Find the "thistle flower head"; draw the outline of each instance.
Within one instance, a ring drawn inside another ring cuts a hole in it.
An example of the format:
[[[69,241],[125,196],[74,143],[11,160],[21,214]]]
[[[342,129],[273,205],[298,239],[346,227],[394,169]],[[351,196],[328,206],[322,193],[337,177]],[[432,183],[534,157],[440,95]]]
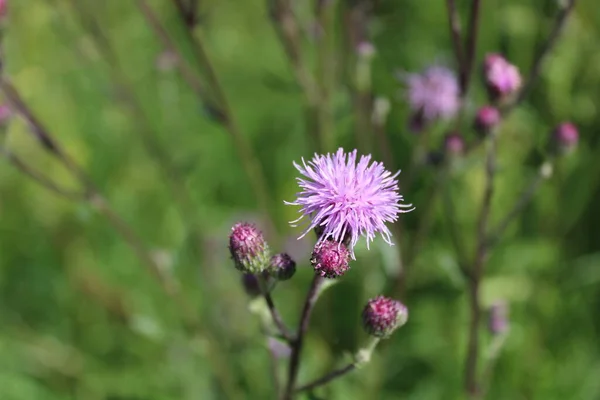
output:
[[[236,268],[243,272],[253,274],[257,274],[263,271],[269,264],[270,254],[269,247],[262,233],[255,225],[241,221],[233,226],[229,239],[229,249],[235,264]]]
[[[269,274],[278,280],[282,281],[290,279],[294,275],[296,271],[296,264],[294,260],[286,253],[279,253],[271,257],[269,269]]]
[[[401,302],[382,296],[369,300],[363,311],[362,316],[363,327],[367,333],[373,336],[381,338],[387,338],[398,328],[405,324],[408,318],[408,310]]]
[[[316,245],[311,258],[311,263],[316,273],[323,277],[331,279],[342,276],[349,268],[349,262],[350,254],[347,248],[343,243],[338,243],[330,240],[326,240]]]
[[[460,90],[458,82],[455,75],[450,69],[440,66],[432,66],[419,73],[408,74],[405,79],[408,87],[407,94],[409,105],[413,113],[412,123],[415,128],[428,122],[438,119],[447,119],[451,118],[456,114],[460,107]]]
[[[492,100],[501,100],[514,94],[520,89],[522,81],[520,73],[517,67],[508,62],[504,57],[498,54],[493,53],[487,55],[484,62],[484,76],[489,95]]]
[[[297,179],[302,190],[294,201],[285,204],[301,206],[301,217],[290,223],[294,224],[306,217],[311,221],[300,238],[306,235],[314,228],[320,227],[317,245],[329,239],[339,243],[349,236],[348,247],[354,260],[353,249],[361,235],[365,237],[368,247],[378,231],[387,243],[391,245],[391,233],[385,224],[396,221],[399,213],[412,211],[414,207],[410,204],[402,204],[403,197],[398,193],[398,183],[396,179],[399,172],[392,174],[384,168],[383,163],[371,162],[371,156],[362,156],[357,164],[357,151],[355,150],[347,154],[340,148],[335,154],[317,155],[308,163],[302,160],[302,165],[293,164],[303,176]]]

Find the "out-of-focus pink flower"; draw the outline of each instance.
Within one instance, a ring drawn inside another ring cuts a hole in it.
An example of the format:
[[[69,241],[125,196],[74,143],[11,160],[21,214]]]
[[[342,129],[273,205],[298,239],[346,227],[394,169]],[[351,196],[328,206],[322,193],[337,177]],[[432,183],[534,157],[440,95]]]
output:
[[[4,124],[5,123],[9,120],[12,115],[12,111],[10,107],[8,105],[4,104],[5,105],[0,105],[0,124]]]
[[[489,328],[491,333],[495,335],[503,334],[508,331],[509,327],[508,310],[508,304],[504,301],[498,301],[492,305],[490,309],[489,322]]]
[[[0,0],[0,17],[4,17],[7,13],[7,0]]]
[[[563,122],[554,129],[553,134],[553,140],[558,151],[563,152],[563,153],[571,151],[577,146],[579,139],[579,134],[576,126],[569,122]]]
[[[475,119],[474,126],[475,130],[482,136],[486,136],[488,134],[500,123],[501,119],[501,115],[500,111],[496,108],[491,106],[482,106],[478,111]]]
[[[517,67],[510,63],[502,56],[495,53],[486,55],[484,63],[484,76],[489,95],[492,101],[501,101],[515,94],[520,89],[522,81],[520,73]]]
[[[354,259],[353,249],[361,235],[367,239],[367,248],[378,231],[387,243],[391,245],[391,233],[385,224],[397,220],[398,214],[412,211],[414,207],[410,204],[402,204],[403,199],[398,190],[397,173],[393,174],[386,170],[381,162],[371,162],[371,156],[361,156],[357,163],[357,150],[346,154],[341,147],[335,154],[317,155],[308,163],[302,160],[302,165],[293,164],[303,176],[297,180],[302,191],[298,193],[295,201],[285,204],[301,206],[301,217],[290,223],[295,224],[305,217],[311,220],[300,239],[315,228],[319,228],[319,238],[317,244],[329,239],[339,243],[346,242],[345,238],[348,237],[348,247]]]
[[[460,107],[461,102],[460,97],[460,88],[454,72],[447,68],[440,66],[432,66],[419,73],[408,74],[405,79],[408,87],[407,94],[408,102],[412,112],[411,125],[413,129],[417,131],[430,122],[439,119],[447,119],[451,118],[456,114]]]
[[[456,132],[448,134],[445,138],[444,142],[444,146],[446,154],[453,156],[461,155],[464,151],[465,147],[465,142],[463,136]]]

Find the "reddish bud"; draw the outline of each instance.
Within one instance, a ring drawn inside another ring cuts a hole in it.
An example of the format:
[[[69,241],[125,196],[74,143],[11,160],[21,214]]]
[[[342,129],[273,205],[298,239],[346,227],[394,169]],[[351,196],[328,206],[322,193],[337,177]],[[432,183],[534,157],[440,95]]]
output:
[[[362,316],[363,327],[367,333],[373,336],[381,338],[387,338],[398,328],[402,326],[407,322],[408,316],[408,310],[401,302],[382,296],[369,300],[363,311]]]
[[[328,240],[325,240],[317,245],[314,250],[311,259],[311,263],[316,273],[325,278],[336,278],[342,276],[349,268],[350,252],[344,244]]]
[[[229,239],[229,248],[236,267],[238,269],[243,272],[253,274],[258,274],[268,267],[270,256],[269,248],[262,233],[255,225],[244,222],[234,224]]]
[[[275,255],[271,258],[269,270],[270,275],[278,280],[282,281],[290,279],[295,274],[296,270],[296,263],[288,254],[284,253],[280,253]]]

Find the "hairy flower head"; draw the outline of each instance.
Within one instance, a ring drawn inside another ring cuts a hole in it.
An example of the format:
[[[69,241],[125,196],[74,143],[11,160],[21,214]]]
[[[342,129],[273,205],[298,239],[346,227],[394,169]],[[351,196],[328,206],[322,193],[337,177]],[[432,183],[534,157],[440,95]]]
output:
[[[371,162],[371,155],[361,156],[357,164],[357,150],[346,154],[341,147],[335,154],[317,155],[308,163],[302,160],[302,165],[294,163],[294,165],[303,176],[297,179],[302,191],[298,193],[295,201],[285,204],[301,206],[301,217],[290,223],[295,224],[305,217],[311,220],[300,239],[312,230],[317,227],[320,234],[316,245],[328,239],[341,243],[348,236],[348,247],[354,260],[353,249],[361,235],[365,237],[368,247],[378,231],[387,243],[391,245],[391,233],[385,224],[397,220],[398,214],[412,211],[414,207],[410,204],[402,204],[403,197],[398,193],[398,183],[396,178],[400,171],[395,174],[389,173],[380,162]]]

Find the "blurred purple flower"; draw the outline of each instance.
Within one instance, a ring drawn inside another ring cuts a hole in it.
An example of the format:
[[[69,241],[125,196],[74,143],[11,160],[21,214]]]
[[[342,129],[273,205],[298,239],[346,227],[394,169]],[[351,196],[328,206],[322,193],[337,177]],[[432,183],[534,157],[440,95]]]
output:
[[[428,122],[438,119],[447,119],[451,118],[456,114],[460,107],[461,102],[459,85],[455,75],[450,69],[440,66],[430,66],[422,72],[409,74],[402,76],[408,87],[407,94],[409,105],[413,113],[412,124],[417,129]]]
[[[8,105],[4,104],[0,106],[0,124],[2,124],[8,121],[8,119],[12,116],[12,112],[11,108]],[[0,5],[2,1],[3,0],[0,0]]]
[[[459,155],[463,153],[465,148],[465,141],[461,135],[456,132],[447,134],[444,141],[444,146],[446,154],[453,155]]]
[[[305,237],[313,228],[319,228],[317,245],[330,238],[337,242],[342,242],[346,236],[349,240],[348,247],[354,260],[353,249],[361,235],[366,237],[367,247],[379,231],[386,242],[391,245],[391,233],[384,223],[396,221],[399,213],[411,212],[415,208],[410,204],[402,204],[403,198],[398,192],[398,183],[396,177],[400,171],[393,175],[379,162],[371,162],[371,156],[362,156],[356,164],[357,151],[346,154],[341,147],[335,154],[317,155],[307,163],[302,158],[302,165],[293,164],[304,177],[297,179],[302,190],[294,201],[285,204],[301,206],[301,217],[291,222],[292,226],[305,217],[310,219],[310,224],[299,238]]]
[[[490,309],[489,322],[489,329],[492,334],[497,335],[504,333],[509,330],[508,308],[508,304],[503,301],[498,301],[492,305]]]
[[[484,76],[487,88],[491,99],[495,101],[497,100],[501,100],[516,93],[521,88],[521,76],[517,67],[511,64],[502,56],[495,53],[486,55],[484,63]]]
[[[553,135],[553,139],[556,147],[559,152],[565,153],[569,152],[574,149],[577,145],[579,140],[579,134],[576,126],[569,122],[563,122],[554,129]]]
[[[475,119],[474,126],[475,130],[482,136],[489,134],[501,121],[502,116],[500,112],[497,108],[490,106],[482,106],[478,111]]]
[[[267,345],[271,353],[277,358],[281,359],[289,357],[291,354],[291,349],[289,345],[277,339],[272,337],[268,337],[267,341]]]

